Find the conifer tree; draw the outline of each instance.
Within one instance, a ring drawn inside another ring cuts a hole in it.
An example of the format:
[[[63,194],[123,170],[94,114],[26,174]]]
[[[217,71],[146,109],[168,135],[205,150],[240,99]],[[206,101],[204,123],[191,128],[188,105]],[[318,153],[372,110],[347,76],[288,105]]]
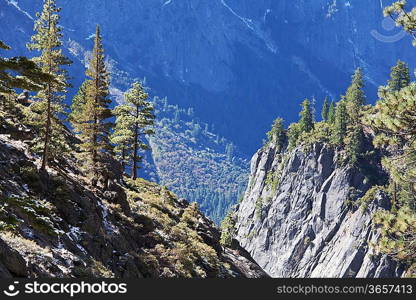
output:
[[[284,120],[281,118],[277,118],[274,122],[272,126],[272,129],[267,133],[268,139],[271,143],[275,143],[280,151],[283,147],[285,142],[286,136],[286,135],[284,127]]]
[[[379,133],[374,140],[375,147],[386,147],[391,150],[390,157],[383,158],[383,167],[388,170],[393,189],[392,195],[392,210],[378,213],[375,218],[374,223],[381,226],[381,236],[378,246],[378,250],[391,256],[400,261],[414,263],[409,269],[409,276],[415,276],[416,256],[415,252],[416,228],[416,191],[415,187],[416,177],[416,127],[415,123],[416,115],[416,83],[406,84],[408,80],[406,65],[396,66],[392,72],[392,77],[387,87],[380,88],[379,93],[380,99],[377,103],[374,110],[375,114],[369,115],[367,121]],[[413,37],[413,45],[416,46],[416,9],[407,10],[407,0],[395,1],[391,6],[386,7],[384,11],[385,16],[389,16],[396,21],[396,25],[401,27]]]
[[[113,125],[109,119],[112,115],[109,105],[112,101],[108,99],[109,91],[109,74],[106,67],[101,35],[99,26],[97,24],[95,36],[93,52],[86,74],[89,79],[86,84],[85,89],[85,103],[79,117],[79,123],[77,126],[82,143],[80,147],[82,151],[81,158],[88,162],[85,164],[87,173],[89,173],[93,187],[97,184],[99,178],[105,170],[105,166],[101,160],[101,154],[112,150],[109,138],[110,131]]]
[[[300,118],[301,116],[299,123],[301,133],[302,132],[307,132],[307,133],[313,130],[314,126],[314,118],[310,101],[307,99],[305,99],[302,104],[302,110],[300,113]]]
[[[342,100],[338,102],[336,108],[335,113],[334,130],[334,134],[333,138],[335,143],[339,145],[343,145],[344,143],[344,137],[345,139],[347,133],[348,117],[345,99],[342,99]]]
[[[235,222],[234,218],[233,213],[229,212],[226,216],[221,223],[221,236],[220,241],[221,245],[225,246],[226,247],[230,247],[232,244],[233,239],[235,235]]]
[[[380,99],[375,106],[375,114],[369,116],[369,124],[379,132],[374,141],[376,147],[382,147],[391,151],[390,155],[383,158],[382,162],[383,166],[388,172],[390,176],[391,201],[393,209],[391,212],[386,212],[377,216],[376,223],[382,225],[382,237],[379,243],[380,250],[400,260],[416,260],[414,245],[416,234],[416,194],[415,190],[416,174],[416,145],[415,141],[416,131],[416,125],[414,121],[416,117],[416,84],[412,83],[398,91],[390,91],[386,89],[380,89],[379,94]]]
[[[148,100],[148,95],[141,83],[135,82],[130,90],[125,93],[125,104],[117,106],[115,110],[116,120],[115,130],[111,137],[111,141],[116,145],[114,149],[124,168],[131,160],[131,177],[134,181],[137,177],[138,163],[142,160],[142,156],[138,152],[142,150],[149,150],[149,146],[145,143],[144,136],[154,134],[153,126],[155,117],[153,113],[154,107]]]
[[[37,126],[42,136],[42,140],[35,142],[33,150],[41,152],[42,158],[42,162],[41,169],[44,170],[52,157],[62,153],[66,148],[65,142],[63,136],[64,128],[59,120],[59,114],[64,112],[62,103],[68,86],[66,72],[63,67],[72,63],[62,54],[62,29],[59,25],[59,13],[61,9],[57,7],[55,0],[44,0],[43,11],[37,14],[38,19],[35,21],[34,30],[36,33],[31,37],[32,42],[28,46],[29,50],[34,50],[40,52],[40,56],[33,59],[43,72],[52,76],[56,79],[55,81],[47,82],[45,86],[36,96],[41,100],[32,107],[35,114],[32,115],[33,124]]]
[[[332,99],[330,106],[329,105],[328,117],[328,121],[330,124],[334,124],[335,122],[335,112],[336,108],[335,107],[335,103]]]
[[[366,100],[364,89],[364,81],[362,72],[360,67],[358,68],[352,77],[352,82],[347,90],[345,98],[347,111],[348,115],[347,137],[344,141],[347,152],[349,157],[350,163],[354,165],[358,160],[361,151],[361,147],[363,139],[362,124],[363,106]]]
[[[329,112],[330,106],[329,108],[328,98],[325,98],[324,103],[323,105],[321,114],[323,121],[327,122],[329,117]]]
[[[33,91],[37,91],[41,90],[46,82],[53,81],[54,77],[48,74],[42,72],[40,68],[31,60],[25,57],[18,57],[6,58],[0,57],[0,93],[4,93],[7,94],[13,92],[14,87],[15,88]],[[0,49],[5,50],[10,50],[11,48],[0,40]]]
[[[295,147],[296,147],[298,141],[301,134],[300,125],[299,123],[293,123],[289,126],[288,131],[288,138],[289,148],[292,149]]]
[[[414,8],[410,10],[406,10],[407,0],[401,0],[395,2],[389,6],[384,9],[384,17],[391,17],[396,23],[396,25],[401,27],[408,33],[412,36],[413,40],[413,45],[416,46],[416,11]]]
[[[409,67],[405,62],[398,60],[397,64],[391,69],[390,79],[388,82],[388,89],[391,91],[398,91],[403,88],[409,85],[410,83],[410,74]]]
[[[71,124],[75,131],[79,133],[80,117],[81,119],[85,107],[87,96],[87,90],[88,84],[92,84],[87,80],[82,83],[82,84],[77,93],[73,98],[71,106],[71,111],[69,115],[69,120]]]
[[[2,99],[1,104],[4,110],[10,113],[14,114],[15,109],[15,105],[14,101],[15,95],[14,89],[17,88],[30,91],[40,91],[46,83],[54,80],[54,77],[41,71],[39,67],[31,60],[25,57],[18,57],[6,58],[0,57],[0,98]],[[0,50],[10,50],[11,48],[0,40]]]
[[[352,82],[347,91],[345,96],[345,100],[347,104],[348,113],[351,120],[355,124],[359,123],[360,114],[362,110],[362,106],[365,104],[366,100],[365,94],[363,89],[364,85],[363,75],[361,69],[362,68],[358,68],[352,77]]]

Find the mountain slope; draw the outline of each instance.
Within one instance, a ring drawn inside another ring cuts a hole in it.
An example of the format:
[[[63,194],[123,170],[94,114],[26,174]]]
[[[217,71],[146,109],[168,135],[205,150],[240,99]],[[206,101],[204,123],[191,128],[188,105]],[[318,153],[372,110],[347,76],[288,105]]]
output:
[[[379,233],[374,227],[372,220],[378,210],[389,210],[391,206],[389,198],[377,184],[384,185],[386,177],[380,166],[380,158],[377,153],[370,154],[359,168],[349,166],[343,163],[345,152],[333,148],[323,143],[317,142],[308,147],[300,146],[293,150],[280,153],[274,144],[269,144],[257,152],[252,159],[250,185],[242,202],[238,205],[234,214],[236,221],[236,238],[268,274],[274,277],[401,277],[404,273],[406,268],[385,255],[378,254],[373,245],[378,241]],[[375,150],[368,144],[369,153]]]
[[[201,214],[196,206],[178,198],[167,189],[141,179],[123,183],[121,166],[109,157],[107,162],[111,179],[107,190],[103,185],[93,189],[83,176],[73,156],[74,148],[71,154],[61,156],[58,161],[52,162],[46,173],[39,172],[39,158],[30,153],[29,143],[37,135],[32,129],[19,122],[17,118],[0,112],[0,277],[107,277],[126,278],[149,277],[264,277],[264,273],[239,246],[232,249],[219,246],[220,233],[213,223]],[[66,138],[73,144],[78,142],[69,132]]]
[[[393,1],[356,0],[344,1],[322,0],[273,1],[223,0],[204,1],[198,0],[169,1],[157,0],[134,1],[112,0],[91,0],[85,3],[79,1],[61,0],[62,12],[62,23],[67,40],[75,41],[86,49],[90,49],[90,38],[97,22],[103,29],[105,49],[119,69],[129,74],[130,78],[146,78],[156,94],[169,97],[170,101],[183,107],[194,106],[196,115],[204,122],[215,124],[219,134],[234,142],[246,155],[250,155],[258,148],[262,138],[259,132],[265,132],[277,113],[290,122],[297,118],[298,105],[306,97],[316,96],[319,105],[326,94],[336,98],[345,90],[344,84],[356,67],[361,66],[367,77],[369,94],[374,97],[376,89],[387,77],[387,71],[398,58],[410,62],[412,57],[412,48],[404,37],[385,42],[374,37],[374,32],[385,38],[394,37],[401,32],[383,21],[382,8]],[[28,40],[32,27],[25,27],[29,20],[27,15],[8,3],[17,3],[19,8],[32,16],[40,9],[41,0],[25,1],[1,0],[0,7],[3,17],[11,21],[0,30],[0,37],[7,40],[19,51]],[[114,87],[123,90],[128,87],[119,82]],[[17,32],[11,38],[9,32]]]
[[[242,154],[238,152],[235,146],[224,138],[212,133],[212,128],[207,124],[202,123],[194,116],[192,107],[187,110],[168,104],[167,99],[154,98],[153,104],[156,108],[155,112],[157,116],[155,130],[156,134],[150,138],[151,155],[146,155],[143,172],[147,178],[156,181],[172,190],[179,196],[198,203],[200,208],[206,215],[219,224],[231,206],[235,204],[245,189],[247,184],[249,170],[248,161],[241,158]]]

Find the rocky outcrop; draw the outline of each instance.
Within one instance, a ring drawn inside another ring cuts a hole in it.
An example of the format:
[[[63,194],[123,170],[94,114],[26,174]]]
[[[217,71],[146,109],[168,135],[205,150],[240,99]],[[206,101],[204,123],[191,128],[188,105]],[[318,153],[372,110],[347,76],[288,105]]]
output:
[[[238,205],[235,215],[237,222],[237,238],[241,244],[267,273],[273,277],[395,277],[403,275],[403,268],[386,256],[377,253],[371,245],[377,241],[379,234],[372,224],[372,217],[377,210],[389,209],[390,202],[383,193],[374,189],[369,203],[362,203],[361,199],[377,180],[384,179],[376,157],[369,158],[360,169],[342,165],[342,153],[322,144],[315,144],[305,151],[300,147],[288,153],[279,154],[273,145],[266,146],[255,154],[252,160],[250,185],[242,202]]]
[[[104,181],[93,187],[83,175],[78,163],[70,153],[61,155],[59,161],[51,162],[46,172],[39,172],[39,157],[31,153],[29,145],[31,139],[36,135],[32,129],[18,125],[11,118],[3,118],[0,111],[0,278],[21,277],[104,277],[127,278],[158,277],[218,277],[222,278],[237,277],[264,277],[268,275],[245,253],[241,254],[237,249],[223,248],[220,244],[220,233],[213,223],[209,220],[193,205],[184,200],[179,200],[174,194],[158,185],[141,179],[134,181],[121,178],[120,167],[115,159],[107,161],[111,165]],[[76,139],[68,133],[67,139]],[[12,135],[4,132],[21,132]]]

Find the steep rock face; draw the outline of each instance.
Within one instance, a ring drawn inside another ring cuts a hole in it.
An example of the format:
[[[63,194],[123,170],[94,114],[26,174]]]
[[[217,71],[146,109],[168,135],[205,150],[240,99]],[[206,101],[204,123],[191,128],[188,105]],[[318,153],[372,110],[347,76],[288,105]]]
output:
[[[239,205],[236,212],[237,224],[237,238],[241,244],[271,277],[396,277],[402,275],[403,269],[386,256],[375,253],[370,243],[377,242],[378,232],[372,228],[372,217],[378,209],[389,209],[389,200],[381,193],[376,193],[370,204],[366,208],[358,207],[357,201],[371,186],[371,179],[355,168],[343,167],[340,163],[340,153],[324,145],[316,144],[308,151],[298,148],[287,154],[278,154],[274,146],[267,146],[257,152],[252,159],[250,185],[243,200]]]

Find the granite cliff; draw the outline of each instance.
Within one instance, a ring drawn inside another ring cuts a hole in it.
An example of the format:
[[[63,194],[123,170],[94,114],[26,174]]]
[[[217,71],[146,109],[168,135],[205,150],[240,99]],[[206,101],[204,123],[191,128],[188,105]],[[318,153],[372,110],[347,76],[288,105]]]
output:
[[[390,210],[390,202],[386,195],[375,188],[377,182],[382,182],[384,176],[377,155],[373,155],[361,167],[351,167],[343,163],[343,152],[322,143],[315,143],[306,148],[302,146],[292,150],[279,152],[274,144],[268,144],[256,153],[252,159],[250,182],[244,198],[233,215],[236,220],[236,238],[267,273],[273,277],[395,277],[403,275],[405,269],[388,257],[377,253],[373,247],[379,237],[379,233],[372,223],[372,219],[377,210]]]

